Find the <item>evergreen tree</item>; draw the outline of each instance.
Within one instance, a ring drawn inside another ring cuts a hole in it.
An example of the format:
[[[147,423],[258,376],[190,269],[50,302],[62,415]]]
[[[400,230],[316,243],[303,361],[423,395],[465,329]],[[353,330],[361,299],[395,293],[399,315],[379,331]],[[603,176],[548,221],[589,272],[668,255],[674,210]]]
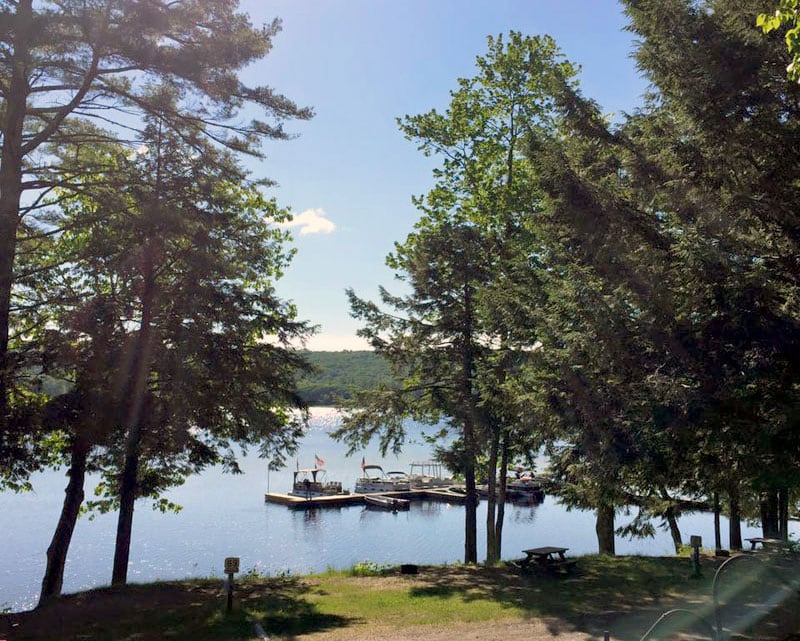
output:
[[[292,255],[282,247],[287,237],[270,223],[284,219],[287,214],[244,183],[244,174],[228,154],[211,148],[198,131],[184,130],[180,138],[154,118],[145,133],[139,154],[127,157],[118,150],[115,173],[126,173],[125,186],[111,199],[104,189],[65,199],[61,205],[68,228],[58,239],[53,250],[71,256],[69,268],[51,276],[48,284],[68,293],[50,323],[64,329],[50,340],[62,350],[52,356],[50,365],[75,378],[75,391],[66,395],[72,403],[72,424],[65,419],[53,427],[67,428],[73,447],[71,475],[61,526],[54,536],[42,598],[57,594],[74,517],[72,505],[80,504],[80,468],[92,447],[93,466],[103,471],[102,499],[92,503],[104,510],[120,508],[112,583],[125,583],[135,499],[150,496],[163,508],[170,506],[158,497],[166,489],[209,464],[224,463],[232,472],[238,469],[231,444],[255,445],[276,462],[294,449],[302,424],[287,411],[303,407],[294,391],[296,372],[305,369],[303,355],[290,347],[290,340],[308,335],[306,324],[295,321],[293,308],[276,297],[272,286]],[[99,366],[83,368],[101,357]],[[100,380],[87,376],[98,371]]]
[[[23,483],[32,463],[24,462],[31,446],[25,442],[31,412],[25,391],[14,383],[24,368],[14,340],[26,332],[25,304],[15,298],[15,283],[27,274],[21,271],[19,243],[54,231],[60,223],[42,216],[45,196],[54,188],[81,193],[93,172],[64,168],[50,152],[51,147],[133,139],[142,125],[139,115],[158,112],[164,126],[178,131],[191,126],[216,145],[241,153],[258,154],[261,140],[287,137],[281,124],[288,119],[312,115],[267,87],[250,87],[241,82],[237,72],[267,54],[279,25],[277,21],[261,29],[252,26],[246,16],[236,12],[237,0],[189,0],[181,2],[142,0],[68,0],[57,2],[35,2],[31,0],[1,0],[0,5],[0,465],[7,483]],[[147,87],[156,79],[171,85],[179,98],[169,112],[153,98]],[[261,115],[248,122],[240,115],[247,104],[256,107]],[[111,167],[93,168],[107,175]]]

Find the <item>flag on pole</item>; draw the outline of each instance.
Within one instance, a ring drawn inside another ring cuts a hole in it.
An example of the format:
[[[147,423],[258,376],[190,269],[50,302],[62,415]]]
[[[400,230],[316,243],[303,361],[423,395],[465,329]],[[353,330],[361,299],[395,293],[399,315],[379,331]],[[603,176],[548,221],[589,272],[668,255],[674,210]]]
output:
[[[366,458],[362,457],[361,467],[362,471],[363,474],[365,471],[366,464],[365,463],[365,459]]]
[[[324,467],[325,463],[326,462],[315,454],[315,466],[320,467]]]

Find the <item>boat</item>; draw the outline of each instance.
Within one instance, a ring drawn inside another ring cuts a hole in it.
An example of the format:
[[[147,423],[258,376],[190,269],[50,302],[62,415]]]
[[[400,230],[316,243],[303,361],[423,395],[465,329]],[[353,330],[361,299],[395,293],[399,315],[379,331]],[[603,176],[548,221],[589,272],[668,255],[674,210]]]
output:
[[[506,496],[511,502],[538,503],[544,500],[545,493],[544,488],[546,481],[544,478],[535,477],[531,471],[519,470],[515,472],[515,478],[508,478],[506,485]]]
[[[386,510],[389,510],[395,512],[409,510],[410,506],[410,500],[394,497],[374,495],[365,495],[364,500],[367,508]]]
[[[327,480],[327,473],[324,469],[318,468],[296,469],[293,474],[293,485],[289,495],[305,498],[312,498],[324,496],[348,495],[349,491],[343,490],[341,482]]]
[[[403,478],[391,478],[385,474],[381,466],[377,465],[368,465],[362,464],[362,468],[363,476],[356,480],[354,493],[370,493],[383,492],[406,491],[410,491],[410,483],[407,477],[403,473]]]
[[[506,489],[506,500],[513,503],[526,504],[537,504],[543,502],[545,495],[545,488],[549,479],[534,476],[530,471],[511,470],[507,476]],[[488,496],[488,484],[476,485],[477,494],[484,499]],[[498,487],[495,491],[499,491]]]
[[[411,463],[411,468],[409,478],[412,488],[416,489],[439,488],[445,488],[453,485],[454,479],[447,477],[443,477],[443,465],[436,461],[416,461]]]

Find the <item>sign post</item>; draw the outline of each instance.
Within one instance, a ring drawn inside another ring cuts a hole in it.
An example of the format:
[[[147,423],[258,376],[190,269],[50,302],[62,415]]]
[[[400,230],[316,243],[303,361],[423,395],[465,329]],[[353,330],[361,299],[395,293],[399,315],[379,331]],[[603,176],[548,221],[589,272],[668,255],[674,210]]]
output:
[[[234,574],[239,571],[239,564],[240,560],[239,557],[226,557],[224,563],[224,570],[228,577],[227,582],[227,611],[229,614],[232,610],[233,602]]]
[[[693,578],[701,578],[700,561],[700,549],[702,546],[702,537],[697,535],[692,535],[690,538],[690,544],[692,548],[693,574]]]

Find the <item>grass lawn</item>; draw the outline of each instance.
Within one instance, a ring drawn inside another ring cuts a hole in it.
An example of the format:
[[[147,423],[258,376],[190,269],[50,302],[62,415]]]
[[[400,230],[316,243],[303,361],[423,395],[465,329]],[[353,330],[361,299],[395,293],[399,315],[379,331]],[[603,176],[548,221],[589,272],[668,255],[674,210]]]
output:
[[[252,621],[258,621],[271,639],[296,639],[313,634],[316,639],[335,632],[342,638],[369,638],[370,629],[400,630],[421,626],[453,626],[471,623],[522,621],[543,617],[561,622],[564,628],[601,636],[604,629],[611,629],[615,639],[637,639],[664,609],[678,606],[709,610],[711,580],[718,561],[704,558],[704,578],[690,579],[691,565],[687,558],[620,557],[581,556],[576,574],[560,577],[521,574],[515,566],[451,566],[421,567],[418,575],[402,575],[395,569],[376,576],[355,576],[345,571],[305,577],[248,577],[237,584],[234,612],[227,614],[220,580],[196,580],[102,589],[68,596],[32,612],[0,616],[0,639],[19,641],[59,638],[87,640],[243,640],[256,639]]]

